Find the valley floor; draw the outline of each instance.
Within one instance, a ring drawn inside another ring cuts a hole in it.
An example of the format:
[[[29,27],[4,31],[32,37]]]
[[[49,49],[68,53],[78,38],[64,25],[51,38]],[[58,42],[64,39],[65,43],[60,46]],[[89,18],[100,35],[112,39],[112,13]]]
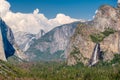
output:
[[[110,65],[104,64],[104,66],[100,64],[94,67],[90,67],[84,66],[81,64],[79,64],[75,66],[68,66],[63,62],[46,62],[30,63],[22,63],[18,65],[9,64],[5,62],[2,61],[0,64],[1,64],[0,68],[0,72],[4,71],[2,72],[7,72],[4,74],[2,73],[2,74],[0,73],[0,80],[119,80],[120,78],[120,65],[118,64],[112,66]],[[7,71],[8,69],[8,73]],[[6,66],[8,67],[5,67]]]

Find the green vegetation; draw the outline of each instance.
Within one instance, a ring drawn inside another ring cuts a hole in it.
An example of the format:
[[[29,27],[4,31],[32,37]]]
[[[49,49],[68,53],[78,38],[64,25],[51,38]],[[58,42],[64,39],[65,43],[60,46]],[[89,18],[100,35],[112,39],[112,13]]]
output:
[[[64,50],[59,50],[52,54],[50,52],[50,48],[47,48],[47,50],[43,52],[33,47],[31,48],[27,51],[27,53],[31,53],[32,51],[36,56],[32,59],[35,61],[41,60],[42,61],[48,61],[59,60],[57,59],[62,60],[64,59],[64,56],[60,56],[64,53]]]
[[[78,64],[74,66],[67,66],[65,63],[61,62],[40,62],[36,64],[32,64],[32,66],[28,66],[27,68],[29,69],[28,72],[27,72],[22,75],[16,76],[14,76],[10,79],[9,77],[9,80],[14,80],[16,78],[20,79],[21,80],[119,80],[120,78],[120,65],[117,65],[113,67],[111,66],[105,66],[99,67],[101,66],[92,67],[88,67],[81,65],[83,64]],[[4,79],[4,80],[6,79],[7,80],[5,76]],[[18,75],[18,73],[15,74]],[[11,75],[8,76],[11,77]],[[23,70],[25,69],[20,69]],[[16,70],[19,71],[21,70]]]
[[[4,80],[13,80],[13,78],[17,77],[20,78],[18,77],[23,77],[25,74],[26,73],[25,70],[23,70],[19,68],[12,64],[10,64],[7,62],[5,62],[0,60],[0,76],[1,76],[6,79],[2,79]],[[1,77],[0,79],[1,80]]]
[[[115,54],[113,60],[112,59],[110,63],[113,64],[120,64],[120,54]]]
[[[116,72],[116,70],[120,70],[119,67],[119,66],[114,67],[115,69],[114,71],[113,67],[91,67],[91,68],[89,67],[81,66],[81,63],[80,65],[72,66],[66,66],[66,65],[62,63],[63,64],[53,63],[54,64],[48,63],[43,64],[46,66],[41,66],[42,64],[37,65],[33,67],[31,71],[32,71],[31,75],[34,75],[34,78],[39,79],[41,78],[43,80],[112,80],[110,79],[115,80],[120,78],[120,75],[119,77],[118,72]],[[38,71],[39,70],[41,71]]]
[[[104,62],[102,61],[98,63],[99,64],[93,67],[84,66],[82,63],[80,63],[74,66],[67,66],[65,62],[58,61],[50,62],[42,62],[32,63],[34,62],[28,63],[22,63],[18,65],[14,65],[3,61],[0,61],[0,75],[0,80],[119,80],[120,78],[120,54],[115,54],[114,59],[109,62]],[[7,74],[1,73],[1,72],[5,72]]]
[[[79,48],[78,48],[74,46],[74,47],[71,53],[69,54],[72,56],[79,62],[81,59],[82,58],[83,58],[82,54],[80,52]],[[76,56],[79,55],[81,55],[81,58],[80,59]]]
[[[90,35],[91,40],[96,43],[98,43],[102,41],[104,41],[102,40],[111,34],[114,34],[116,31],[111,28],[105,28],[105,31],[103,32],[97,33],[99,34],[94,34]]]
[[[100,67],[101,65],[101,67],[105,66],[118,65],[120,64],[120,54],[116,54],[118,53],[114,54],[114,57],[111,61],[107,62],[109,61],[103,61],[101,60],[97,66]]]
[[[101,34],[96,34],[90,35],[91,38],[93,42],[98,43],[102,41],[104,41],[102,40],[106,37],[104,35],[100,33]]]
[[[74,46],[74,47],[71,53],[70,52],[71,55],[80,54],[80,52],[79,48],[78,48]]]
[[[69,54],[72,56],[77,60],[77,62],[81,63],[81,61],[86,60],[88,59],[84,57],[81,53],[79,49],[80,48],[78,48],[74,46],[74,47],[71,53]],[[79,59],[78,57],[79,54]]]

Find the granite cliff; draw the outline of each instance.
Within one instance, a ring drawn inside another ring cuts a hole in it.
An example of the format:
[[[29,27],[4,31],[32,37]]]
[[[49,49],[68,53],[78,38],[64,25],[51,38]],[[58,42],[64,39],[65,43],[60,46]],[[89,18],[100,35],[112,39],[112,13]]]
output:
[[[5,61],[10,57],[14,55],[19,58],[22,59],[24,59],[28,57],[26,56],[25,56],[21,50],[20,50],[15,42],[14,36],[11,29],[7,26],[5,22],[0,18],[0,45],[1,43],[0,48],[0,59]]]
[[[119,54],[120,52],[120,7],[115,8],[108,5],[102,5],[98,10],[93,20],[88,22],[80,23],[78,27],[76,29],[74,34],[71,38],[69,42],[69,44],[65,52],[66,54],[67,60],[67,64],[70,65],[74,65],[80,62],[84,63],[86,65],[93,65],[97,63],[100,59],[99,60],[100,55],[97,54],[102,53],[101,55],[102,55],[103,61],[109,61],[113,59],[114,55],[115,54]],[[96,52],[95,50],[96,46],[94,45],[98,45],[99,43],[100,50]],[[93,57],[93,55],[95,56],[95,55],[99,57]],[[92,62],[90,61],[94,61],[95,63]],[[90,64],[91,63],[93,64]]]
[[[67,24],[60,26],[57,27],[47,33],[40,38],[34,40],[32,45],[28,49],[26,52],[27,55],[30,56],[30,60],[58,60],[64,58],[64,51],[66,48],[68,44],[70,38],[73,34],[75,30],[75,29],[80,22],[75,22],[73,23]]]

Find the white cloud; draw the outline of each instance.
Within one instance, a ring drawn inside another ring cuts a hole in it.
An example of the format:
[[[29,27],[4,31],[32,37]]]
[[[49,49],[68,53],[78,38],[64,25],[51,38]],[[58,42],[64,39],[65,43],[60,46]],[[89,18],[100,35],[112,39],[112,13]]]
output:
[[[56,21],[54,22],[58,21],[56,22],[60,24],[65,24],[66,22],[69,23],[73,21],[76,21],[77,19],[70,18],[70,17],[65,15],[61,13],[59,14],[58,15],[57,13],[56,18],[48,20],[51,22]]]
[[[120,3],[120,0],[118,0],[118,3]]]
[[[0,17],[4,16],[9,10],[10,6],[10,4],[5,0],[0,0]]]
[[[33,14],[38,14],[39,13],[39,9],[37,8],[38,9],[34,10]]]
[[[35,34],[39,32],[40,29],[42,29],[46,31],[46,32],[52,29],[57,26],[64,24],[69,23],[76,21],[79,21],[76,19],[70,18],[70,17],[63,14],[57,14],[57,16],[53,19],[47,19],[44,15],[44,14],[39,13],[39,9],[36,9],[32,12],[34,13],[28,13],[28,14],[17,12],[18,13],[13,13],[13,12],[9,10],[10,6],[10,5],[7,1],[3,0],[0,0],[0,3],[3,5],[0,5],[0,12],[3,12],[1,13],[5,15],[2,15],[3,20],[7,23],[10,28],[11,26],[11,30],[12,29],[14,33],[20,31],[27,32]]]
[[[51,26],[51,28],[64,24],[70,23],[74,21],[78,21],[78,19],[76,19],[70,18],[70,17],[65,15],[61,13],[59,13],[59,15],[58,13],[54,19],[51,19],[48,21]]]
[[[9,12],[6,14],[7,15],[3,17],[3,18],[7,24],[11,27],[14,32],[21,31],[25,32],[34,33],[34,34],[38,33],[40,29],[43,29],[44,31],[45,24],[47,21],[47,19],[43,16],[45,15],[39,14],[34,14],[30,13],[32,14],[28,14],[16,13]]]

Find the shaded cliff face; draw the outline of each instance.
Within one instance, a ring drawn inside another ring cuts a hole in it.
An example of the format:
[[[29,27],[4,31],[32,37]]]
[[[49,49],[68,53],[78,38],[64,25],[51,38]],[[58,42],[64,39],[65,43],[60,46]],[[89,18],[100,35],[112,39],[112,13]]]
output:
[[[55,28],[49,32],[45,34],[45,35],[40,38],[36,40],[34,40],[34,42],[31,46],[26,52],[26,54],[27,54],[32,57],[29,58],[32,60],[36,59],[37,60],[50,60],[59,59],[63,58],[64,54],[64,50],[65,50],[68,44],[70,38],[73,34],[75,30],[75,29],[79,22],[74,22],[74,23],[63,25]]]
[[[23,59],[27,58],[23,53],[18,47],[15,42],[14,36],[11,29],[8,27],[2,19],[0,19],[0,58],[1,60],[5,60],[14,55],[15,55],[19,58]]]
[[[99,50],[104,52],[104,59],[102,60],[108,60],[108,61],[112,59],[114,55],[114,54],[119,53],[120,47],[120,36],[119,32],[120,28],[120,17],[119,8],[114,8],[110,6],[106,5],[105,5],[103,6],[102,6],[98,9],[97,14],[96,14],[94,19],[92,21],[86,22],[82,24],[79,24],[79,25],[76,29],[74,34],[71,39],[67,48],[65,52],[66,53],[67,61],[68,65],[74,65],[78,63],[79,62],[83,62],[84,64],[88,64],[90,60],[92,55],[93,55],[94,47],[95,49],[95,44],[99,42],[100,44],[100,46],[101,50]],[[111,30],[115,31],[111,34],[111,32],[106,31],[106,29]],[[80,51],[77,53],[75,52],[74,47],[76,47],[77,51]],[[96,37],[98,38],[98,41],[95,42],[95,40],[97,40]],[[91,35],[93,36],[91,40]],[[74,55],[73,53],[74,50]],[[81,55],[83,56],[80,56]]]
[[[6,58],[7,58],[11,56],[15,53],[15,50],[13,46],[14,42],[14,37],[12,32],[10,28],[1,20],[0,21],[0,30],[1,34],[0,32],[1,36],[0,34],[2,42],[1,40],[0,42],[3,44],[0,46],[4,48],[1,48],[5,50],[3,51]],[[1,54],[3,54],[2,52]]]

